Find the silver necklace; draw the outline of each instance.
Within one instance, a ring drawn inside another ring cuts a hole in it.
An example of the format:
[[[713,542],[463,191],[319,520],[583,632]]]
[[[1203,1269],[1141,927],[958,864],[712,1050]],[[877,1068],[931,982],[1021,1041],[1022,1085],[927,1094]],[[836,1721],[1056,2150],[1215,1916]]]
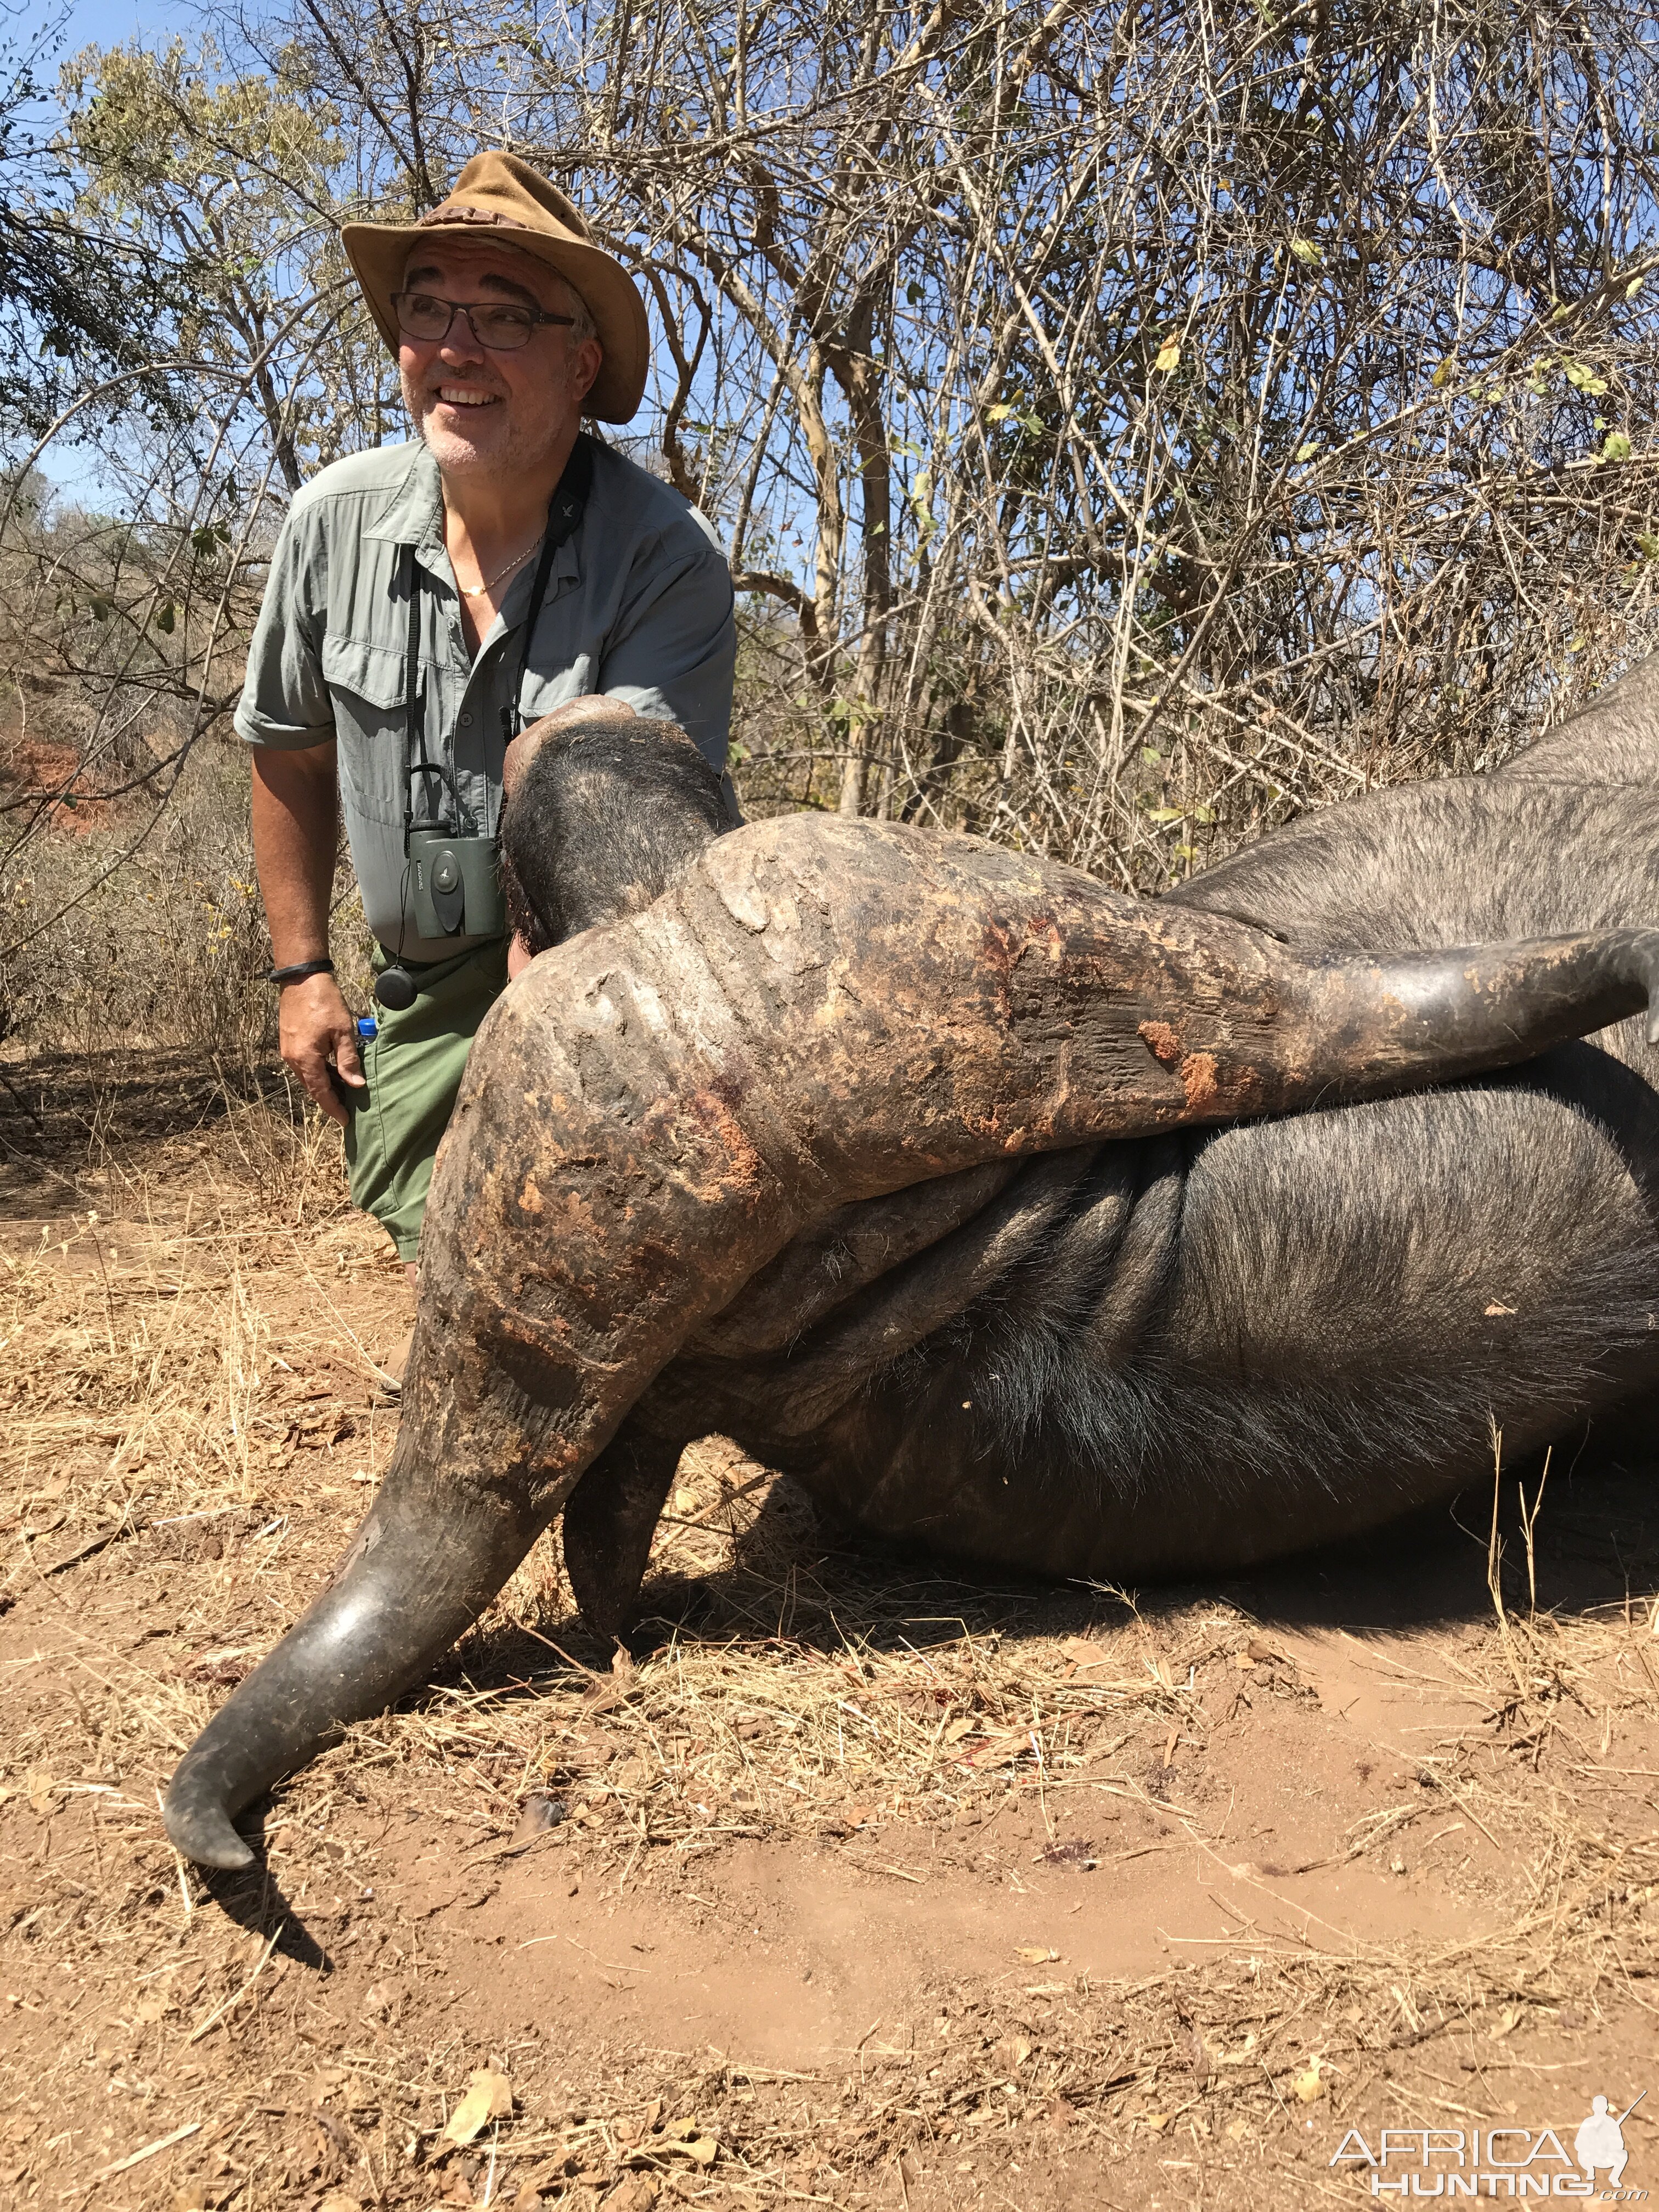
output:
[[[471,587],[458,586],[463,596],[471,599],[483,596],[490,592],[534,554],[541,544],[544,531],[534,542],[495,575]]]

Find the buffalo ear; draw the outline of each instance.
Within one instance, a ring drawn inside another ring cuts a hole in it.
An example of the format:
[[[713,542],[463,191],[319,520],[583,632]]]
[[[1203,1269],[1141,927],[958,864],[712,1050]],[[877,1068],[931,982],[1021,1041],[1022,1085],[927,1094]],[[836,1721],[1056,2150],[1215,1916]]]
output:
[[[658,1520],[679,1461],[681,1446],[655,1438],[630,1419],[586,1469],[564,1504],[562,1529],[565,1566],[580,1609],[590,1630],[602,1639],[620,1639],[632,1626],[637,1614],[639,1594]]]

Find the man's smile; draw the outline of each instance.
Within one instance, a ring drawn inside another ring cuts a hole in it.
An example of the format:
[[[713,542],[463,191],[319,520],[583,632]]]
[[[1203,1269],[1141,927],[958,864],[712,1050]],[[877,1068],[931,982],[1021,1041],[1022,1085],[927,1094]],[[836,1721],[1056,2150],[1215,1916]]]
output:
[[[443,404],[461,407],[480,407],[499,403],[504,395],[477,387],[446,383],[437,387],[437,397]]]

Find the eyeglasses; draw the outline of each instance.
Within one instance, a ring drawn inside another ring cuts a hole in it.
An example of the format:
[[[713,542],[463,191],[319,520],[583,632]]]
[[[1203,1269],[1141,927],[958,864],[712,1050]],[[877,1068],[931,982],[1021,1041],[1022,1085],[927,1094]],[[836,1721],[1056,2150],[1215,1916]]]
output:
[[[422,343],[441,343],[447,338],[458,315],[465,319],[477,343],[488,350],[511,350],[525,347],[539,325],[574,326],[577,319],[571,315],[545,313],[519,306],[490,302],[458,303],[422,292],[402,291],[391,295],[401,332]]]

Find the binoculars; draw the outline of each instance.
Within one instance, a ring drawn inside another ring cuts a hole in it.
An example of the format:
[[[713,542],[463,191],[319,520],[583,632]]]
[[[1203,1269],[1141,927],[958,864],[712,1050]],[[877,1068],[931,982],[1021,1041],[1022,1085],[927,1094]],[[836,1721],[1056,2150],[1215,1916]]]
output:
[[[409,834],[407,851],[410,867],[410,911],[419,934],[428,940],[459,935],[485,937],[502,934],[506,927],[506,911],[499,871],[499,838],[477,835],[459,835],[445,830],[414,830]]]

